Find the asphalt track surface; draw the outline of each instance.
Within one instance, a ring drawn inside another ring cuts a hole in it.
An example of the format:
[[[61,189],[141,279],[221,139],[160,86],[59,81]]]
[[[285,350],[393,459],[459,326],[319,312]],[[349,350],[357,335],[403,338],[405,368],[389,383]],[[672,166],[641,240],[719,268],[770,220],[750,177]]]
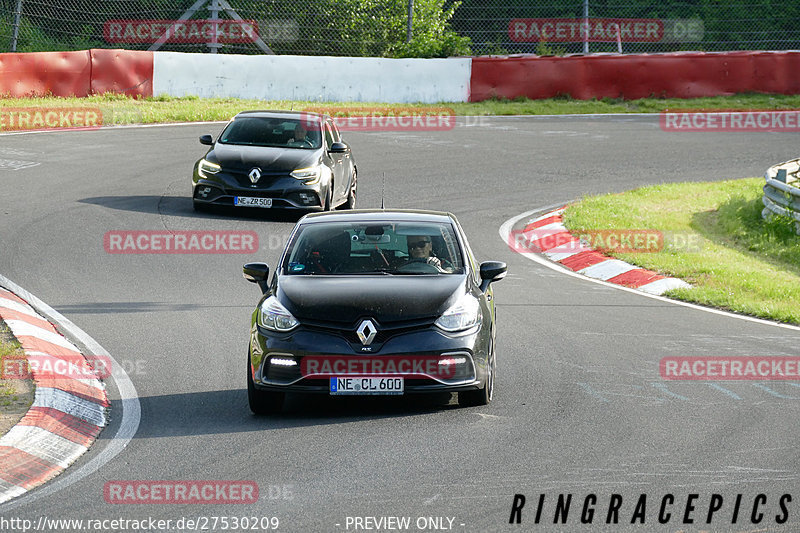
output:
[[[447,132],[346,133],[359,163],[359,207],[379,206],[384,172],[386,207],[447,210],[457,214],[479,259],[507,261],[510,275],[495,287],[498,316],[498,370],[495,401],[483,408],[459,408],[450,396],[332,401],[326,397],[290,397],[284,414],[276,418],[253,417],[247,407],[244,370],[250,314],[260,292],[241,278],[241,263],[259,259],[275,265],[293,219],[193,213],[189,196],[191,164],[204,153],[197,136],[219,131],[220,125],[192,125],[0,136],[0,272],[41,298],[97,340],[127,370],[141,403],[141,426],[123,451],[97,471],[44,498],[30,500],[40,489],[0,509],[3,518],[137,519],[212,516],[277,516],[281,531],[347,531],[347,517],[396,516],[421,517],[451,517],[453,531],[800,531],[799,426],[800,388],[797,383],[663,383],[657,371],[661,357],[688,355],[799,355],[800,332],[691,309],[567,276],[516,255],[497,235],[501,223],[523,212],[561,204],[588,194],[621,191],[648,184],[760,176],[768,166],[797,156],[798,135],[785,133],[666,133],[654,117],[475,118]],[[260,485],[261,501],[251,505],[110,505],[103,500],[103,485],[112,480],[254,480]],[[160,230],[257,230],[262,249],[254,255],[109,255],[102,246],[108,230]],[[674,514],[682,515],[689,495],[697,492],[695,524],[684,525],[678,515],[666,526],[657,524],[658,504],[666,493],[675,494]],[[121,406],[114,401],[110,425],[89,452],[60,478],[68,476],[108,447],[120,424]],[[553,525],[554,502],[560,493],[574,495],[568,524]],[[589,493],[599,496],[593,524],[580,525],[580,505]],[[609,498],[614,493],[624,496],[619,525],[604,524]],[[641,494],[648,495],[646,525],[629,526],[634,504]],[[508,525],[513,498],[518,492],[528,497],[520,525]],[[749,523],[751,501],[760,492],[767,496],[762,524]],[[710,526],[704,524],[710,497],[718,492],[726,502]],[[776,525],[779,496],[792,494],[788,523]],[[730,524],[735,497],[744,494],[739,522]],[[536,500],[546,497],[540,525],[534,524]]]

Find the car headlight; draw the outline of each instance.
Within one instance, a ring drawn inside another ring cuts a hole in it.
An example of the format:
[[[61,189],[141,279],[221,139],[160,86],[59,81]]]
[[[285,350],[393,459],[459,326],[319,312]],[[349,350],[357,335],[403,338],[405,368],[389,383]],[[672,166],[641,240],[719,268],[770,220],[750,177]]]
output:
[[[207,159],[201,159],[198,166],[198,173],[203,177],[208,177],[208,174],[214,174],[218,173],[221,169],[221,165],[205,160]]]
[[[259,309],[258,321],[260,325],[269,330],[281,332],[288,332],[300,324],[295,318],[274,296],[269,296],[261,305]]]
[[[310,185],[318,182],[321,176],[322,170],[321,165],[315,165],[315,166],[298,169],[295,170],[290,173],[291,176],[299,180],[305,180],[305,183]]]
[[[480,308],[478,300],[470,294],[465,294],[436,320],[435,325],[445,331],[450,332],[454,332],[467,330],[477,326],[480,322]]]

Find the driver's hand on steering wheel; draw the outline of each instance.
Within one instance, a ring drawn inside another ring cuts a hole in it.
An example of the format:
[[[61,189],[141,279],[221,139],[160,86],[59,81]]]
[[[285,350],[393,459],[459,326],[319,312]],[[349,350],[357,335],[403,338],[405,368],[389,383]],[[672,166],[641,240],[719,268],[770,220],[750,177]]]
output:
[[[442,260],[435,256],[431,256],[427,258],[426,263],[437,268],[438,271],[442,273],[449,273],[453,272],[452,266],[448,263],[446,264],[442,262]]]
[[[442,263],[440,259],[436,257],[432,256],[431,256],[427,258],[426,263],[435,267],[440,270],[443,270]]]

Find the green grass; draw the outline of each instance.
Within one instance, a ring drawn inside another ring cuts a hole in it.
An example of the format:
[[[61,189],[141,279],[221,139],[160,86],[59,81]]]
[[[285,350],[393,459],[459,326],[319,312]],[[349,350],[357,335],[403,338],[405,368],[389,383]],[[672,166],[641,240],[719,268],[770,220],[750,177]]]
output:
[[[8,340],[0,336],[0,370],[5,368],[5,359],[9,357],[18,358],[23,354],[21,347],[16,340]],[[7,380],[0,378],[0,407],[9,406],[17,400],[15,387]],[[0,325],[3,325],[1,321]]]
[[[781,218],[765,221],[761,219],[763,178],[744,179],[705,183],[678,183],[646,187],[623,193],[589,197],[569,207],[564,216],[565,225],[572,230],[605,229],[653,229],[665,232],[665,247],[657,253],[609,253],[614,256],[639,266],[686,280],[695,287],[688,289],[676,289],[666,294],[670,297],[782,322],[800,324],[800,240],[790,219]],[[699,246],[688,250],[678,244],[692,238]]]
[[[149,98],[135,99],[119,95],[108,94],[83,98],[0,98],[0,108],[31,107],[45,108],[60,107],[98,107],[103,112],[103,124],[111,125],[226,120],[239,111],[251,109],[347,109],[361,108],[402,109],[410,106],[373,103],[338,103],[217,98],[203,99],[196,97],[175,98],[162,96]],[[593,100],[575,100],[567,97],[537,100],[522,99],[508,100],[499,99],[472,103],[412,104],[414,108],[440,109],[444,107],[458,115],[512,115],[618,113],[656,113],[669,109],[693,110],[732,109],[800,109],[800,95],[779,95],[744,94],[735,96],[689,99],[672,99],[650,98],[634,100],[611,99]]]

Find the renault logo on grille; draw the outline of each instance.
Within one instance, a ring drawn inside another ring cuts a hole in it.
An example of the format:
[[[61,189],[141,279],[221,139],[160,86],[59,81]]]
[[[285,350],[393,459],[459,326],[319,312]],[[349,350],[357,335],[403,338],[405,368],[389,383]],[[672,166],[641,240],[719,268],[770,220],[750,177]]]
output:
[[[259,180],[261,176],[261,171],[257,168],[253,168],[248,175],[250,180],[254,184],[259,181]]]
[[[367,319],[362,321],[356,331],[359,339],[365,347],[366,346],[370,345],[374,339],[377,333],[377,328],[371,320]]]

